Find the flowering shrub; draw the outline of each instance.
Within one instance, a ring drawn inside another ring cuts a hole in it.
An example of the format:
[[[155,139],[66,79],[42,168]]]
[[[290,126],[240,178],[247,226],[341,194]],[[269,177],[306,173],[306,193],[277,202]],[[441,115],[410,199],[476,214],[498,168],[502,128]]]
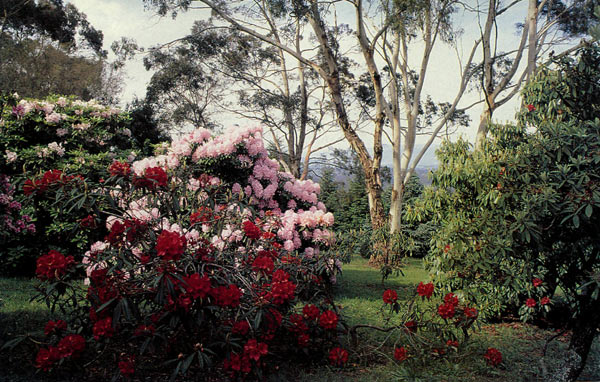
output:
[[[79,284],[71,283],[66,290],[39,288],[44,299],[64,305],[72,304],[74,300],[61,297],[68,293],[77,297],[74,322],[82,322],[81,329],[92,349],[106,349],[125,354],[119,362],[107,366],[127,378],[139,372],[144,360],[159,357],[172,363],[175,373],[187,373],[190,369],[227,373],[232,379],[258,375],[272,366],[269,360],[295,354],[307,354],[315,360],[335,353],[335,365],[346,363],[348,352],[338,348],[337,331],[340,320],[326,288],[334,280],[339,264],[324,250],[333,238],[327,228],[333,224],[333,217],[318,200],[319,186],[309,181],[301,182],[278,170],[277,163],[269,159],[262,144],[261,129],[231,130],[213,139],[207,130],[197,130],[176,141],[161,155],[126,164],[116,162],[110,165],[111,176],[101,183],[79,182],[94,190],[95,197],[111,208],[97,218],[106,226],[105,239],[94,243],[77,266],[87,272],[86,291],[76,291]],[[40,258],[37,272],[42,280],[68,282],[67,273],[73,265],[67,258],[51,253]],[[44,361],[39,368],[48,369],[55,365],[57,358],[47,357],[42,347]]]
[[[35,222],[37,229],[33,237],[11,236],[14,232],[9,224],[0,226],[0,273],[32,275],[35,265],[35,258],[39,252],[47,250],[36,243],[62,243],[53,249],[66,252],[80,250],[104,236],[104,232],[86,227],[81,231],[79,221],[101,208],[88,202],[85,208],[78,204],[64,205],[69,199],[54,198],[56,191],[70,192],[72,188],[69,183],[77,181],[65,174],[80,174],[83,178],[94,181],[108,177],[107,168],[114,159],[132,162],[142,150],[145,143],[138,138],[140,132],[134,128],[130,116],[117,109],[103,106],[92,101],[86,102],[64,97],[50,97],[45,100],[35,100],[19,99],[18,95],[0,97],[0,174],[9,174],[17,190],[22,190],[24,194],[15,193],[13,204],[19,202],[27,212],[24,218]],[[28,221],[17,223],[22,225],[32,233],[33,225]]]
[[[389,339],[393,340],[392,351],[388,356],[394,359],[398,365],[398,369],[393,375],[404,380],[415,380],[429,377],[422,374],[429,363],[441,360],[445,362],[457,362],[462,357],[468,357],[469,350],[463,356],[463,351],[469,338],[471,330],[479,315],[478,310],[471,306],[464,297],[460,297],[452,293],[446,293],[436,304],[435,289],[433,283],[426,283],[420,282],[417,287],[413,296],[409,301],[399,302],[397,290],[389,289],[383,292],[382,299],[384,306],[382,311],[387,322],[401,322],[399,324],[385,328],[380,328],[367,325],[357,325],[349,330],[353,340],[357,341],[357,329],[362,328],[374,329],[388,333]]]

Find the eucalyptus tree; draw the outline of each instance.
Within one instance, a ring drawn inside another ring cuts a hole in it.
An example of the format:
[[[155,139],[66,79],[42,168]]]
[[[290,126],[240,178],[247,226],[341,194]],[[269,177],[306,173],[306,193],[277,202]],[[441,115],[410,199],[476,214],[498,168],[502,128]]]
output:
[[[146,100],[157,110],[163,124],[189,124],[211,128],[219,127],[217,115],[222,116],[224,111],[258,122],[266,127],[265,138],[272,153],[285,170],[302,179],[308,176],[310,156],[335,143],[335,139],[323,144],[323,137],[333,129],[331,107],[325,96],[325,86],[313,70],[294,58],[285,54],[278,48],[247,34],[203,20],[197,20],[189,35],[177,41],[153,49],[145,60],[146,68],[156,70],[148,86]],[[277,6],[260,10],[266,24],[278,41],[288,43],[300,52],[302,39],[299,21],[289,22]]]
[[[574,38],[587,34],[589,28],[599,20],[593,15],[594,5],[598,4],[598,0],[517,0],[509,2],[498,0],[487,0],[482,2],[478,1],[472,9],[480,19],[485,19],[481,32],[482,57],[480,64],[474,67],[483,94],[484,106],[480,118],[475,145],[479,148],[486,137],[489,124],[495,110],[517,95],[523,84],[535,72],[536,64],[540,57],[568,42],[572,42]],[[516,24],[520,31],[519,43],[508,52],[497,51],[498,41],[502,36],[498,33],[498,24],[501,17],[516,7],[520,7],[519,12],[522,16],[522,23]],[[524,68],[518,69],[522,63]]]

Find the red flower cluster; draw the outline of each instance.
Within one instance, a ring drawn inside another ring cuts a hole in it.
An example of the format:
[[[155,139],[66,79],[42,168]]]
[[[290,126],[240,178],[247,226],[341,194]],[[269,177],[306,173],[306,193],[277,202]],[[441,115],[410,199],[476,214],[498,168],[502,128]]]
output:
[[[167,181],[168,179],[167,174],[163,168],[159,167],[153,167],[149,168],[146,168],[142,177],[137,176],[133,178],[133,184],[138,187],[144,187],[150,190],[153,190],[157,188],[164,187],[167,185]]]
[[[245,374],[250,373],[251,369],[250,359],[246,356],[242,356],[234,353],[231,353],[228,359],[225,360],[223,366],[225,370],[231,370],[235,376],[235,372],[240,372]],[[233,375],[232,378],[233,380]]]
[[[535,106],[531,104],[528,104],[527,107],[528,111],[531,112],[535,110],[536,110]]]
[[[122,241],[125,237],[129,242],[132,242],[138,237],[140,232],[144,231],[147,227],[146,223],[138,219],[127,219],[123,221],[118,220],[114,221],[111,226],[109,234],[105,238],[111,245],[115,245]]]
[[[541,298],[540,303],[542,305],[546,305],[550,303],[550,298],[546,296]]]
[[[417,291],[418,295],[422,297],[427,297],[425,298],[430,299],[434,291],[434,287],[433,283],[423,284],[423,282],[420,282],[417,287]]]
[[[540,287],[543,283],[543,281],[542,280],[538,278],[534,278],[532,281],[533,286],[536,287]]]
[[[404,325],[407,331],[412,333],[416,333],[418,329],[418,326],[416,322],[412,320],[411,321],[407,321]]]
[[[44,334],[47,336],[55,332],[66,330],[67,326],[66,322],[62,320],[58,320],[55,322],[51,320],[49,320],[44,329]]]
[[[89,215],[84,218],[83,218],[79,221],[79,225],[83,228],[88,229],[96,229],[97,227],[96,221],[94,215]]]
[[[115,176],[128,177],[131,171],[130,165],[129,164],[125,162],[113,161],[113,162],[109,168],[109,173],[110,171],[111,176]]]
[[[337,328],[338,318],[337,314],[331,310],[327,310],[322,313],[321,314],[319,318],[319,325],[325,329],[335,330]]]
[[[112,317],[107,317],[100,320],[95,323],[93,327],[93,334],[95,339],[98,340],[102,337],[112,337],[114,333],[114,329],[112,326]]]
[[[244,336],[247,335],[250,329],[250,326],[247,321],[243,320],[245,321],[238,321],[233,324],[232,329],[232,333],[235,334],[239,334]]]
[[[273,275],[271,286],[270,296],[273,303],[278,305],[283,303],[294,298],[295,294],[296,286],[293,282],[289,281],[289,274],[285,271],[280,269],[275,271]]]
[[[331,349],[329,353],[329,359],[331,364],[337,366],[343,366],[348,360],[348,353],[346,350],[339,347],[338,347]]]
[[[46,191],[50,187],[56,185],[64,186],[70,182],[74,179],[83,179],[80,175],[74,176],[70,176],[64,175],[63,171],[57,170],[47,170],[43,175],[41,179],[35,180],[27,179],[23,186],[23,190],[24,194],[28,196],[35,192],[39,195]]]
[[[77,357],[85,348],[85,340],[81,335],[73,334],[65,337],[59,342],[57,346],[53,346],[47,349],[42,347],[37,354],[35,363],[36,367],[45,371],[49,371],[55,363],[61,359],[69,357]]]
[[[206,297],[210,293],[211,289],[211,282],[210,278],[206,275],[200,277],[200,274],[196,273],[182,278],[185,284],[185,290],[192,298],[197,299]]]
[[[464,315],[468,318],[473,318],[473,319],[477,318],[478,314],[477,310],[475,308],[471,308],[467,306],[463,308]]]
[[[59,341],[58,346],[59,351],[61,358],[70,357],[77,357],[85,348],[85,339],[80,335],[76,334],[68,335]]]
[[[393,304],[397,301],[398,297],[397,293],[395,290],[389,289],[383,293],[383,297],[382,297],[385,304]]]
[[[123,356],[119,362],[118,365],[119,370],[122,375],[128,378],[130,378],[135,372],[135,365],[134,367],[135,358],[132,354],[127,356]]]
[[[446,346],[451,347],[458,348],[459,346],[459,345],[458,341],[452,340],[447,340],[446,345]]]
[[[261,235],[261,231],[260,231],[259,227],[252,222],[248,220],[247,220],[243,222],[243,229],[246,236],[250,239],[259,239]]]
[[[224,307],[231,307],[235,308],[239,305],[241,296],[241,292],[239,288],[235,284],[231,284],[227,287],[223,286],[216,287],[212,292],[216,300],[217,305]]]
[[[494,348],[488,348],[486,352],[483,357],[486,359],[487,364],[491,366],[495,366],[499,365],[502,361],[502,356],[501,352]]]
[[[448,293],[444,298],[444,303],[438,307],[438,313],[442,319],[446,319],[454,317],[455,313],[455,309],[458,305],[458,298],[452,293]]]
[[[407,353],[407,349],[403,346],[401,347],[396,347],[394,353],[394,357],[398,362],[402,362],[406,360],[408,357]]]
[[[528,298],[525,303],[527,307],[534,308],[536,305],[537,304],[535,299],[531,298]]]
[[[302,312],[304,317],[310,320],[315,320],[319,318],[320,312],[319,308],[314,305],[310,304],[306,304],[303,308]]]
[[[275,266],[272,257],[268,255],[258,255],[254,260],[252,264],[253,270],[257,272],[263,272],[268,275],[272,274]]]
[[[219,219],[219,215],[214,214],[213,210],[208,207],[202,206],[195,212],[190,215],[190,225],[201,224],[206,224]]]
[[[244,355],[253,360],[258,362],[260,358],[268,353],[268,344],[261,342],[260,343],[255,339],[249,339],[244,346]]]
[[[186,237],[176,232],[171,232],[164,229],[158,237],[156,245],[157,255],[161,257],[166,260],[178,260],[184,252],[186,247]]]
[[[37,259],[36,275],[41,280],[53,280],[58,279],[65,275],[69,269],[75,262],[73,256],[65,256],[59,252],[51,249],[47,254],[42,256]]]

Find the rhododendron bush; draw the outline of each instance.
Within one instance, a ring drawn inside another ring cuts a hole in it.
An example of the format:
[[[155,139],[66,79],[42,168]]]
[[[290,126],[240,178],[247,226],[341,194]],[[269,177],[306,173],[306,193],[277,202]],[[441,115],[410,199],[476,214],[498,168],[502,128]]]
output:
[[[51,251],[39,258],[36,273],[43,282],[40,289],[42,299],[75,312],[70,329],[83,336],[90,355],[102,349],[122,354],[121,359],[102,364],[126,377],[156,365],[154,359],[170,362],[174,374],[195,371],[227,373],[232,379],[259,375],[275,366],[272,360],[297,354],[310,358],[326,360],[332,349],[339,348],[338,337],[339,316],[326,288],[335,278],[340,263],[325,250],[334,238],[327,228],[333,224],[333,217],[318,200],[319,186],[311,181],[299,181],[279,171],[277,163],[269,159],[263,145],[260,128],[230,130],[214,138],[205,130],[196,130],[172,143],[163,154],[130,163],[115,161],[109,167],[110,176],[101,183],[81,181],[74,184],[103,202],[107,209],[90,221],[106,226],[107,236],[89,247],[81,263],[76,264],[70,254]],[[74,358],[70,351],[60,351],[60,337],[39,348],[37,367],[47,371]],[[82,284],[70,282],[79,268],[86,272],[85,291],[76,291]],[[85,356],[81,342],[71,337],[68,348],[73,354]],[[347,358],[340,347],[335,363]]]
[[[151,149],[150,142],[142,141],[142,133],[128,113],[90,101],[85,102],[71,98],[54,96],[43,100],[21,99],[15,94],[8,96],[0,95],[0,173],[10,176],[14,189],[19,190],[13,194],[14,202],[22,205],[24,215],[36,224],[36,232],[29,235],[14,235],[9,225],[0,228],[0,273],[14,275],[32,275],[35,268],[35,256],[44,249],[38,244],[51,242],[59,245],[52,249],[70,251],[84,248],[105,235],[102,231],[80,229],[79,221],[97,208],[89,204],[87,210],[74,206],[67,207],[53,196],[59,184],[72,181],[62,176],[75,173],[94,181],[107,177],[107,167],[115,159],[133,161],[145,148]]]

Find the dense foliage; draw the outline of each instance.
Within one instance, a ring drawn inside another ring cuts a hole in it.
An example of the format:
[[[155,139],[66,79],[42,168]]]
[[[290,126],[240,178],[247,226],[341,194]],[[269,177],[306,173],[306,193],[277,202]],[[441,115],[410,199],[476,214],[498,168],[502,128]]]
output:
[[[593,339],[600,309],[599,291],[600,247],[599,237],[600,177],[600,120],[598,116],[600,93],[600,50],[596,47],[585,47],[574,57],[560,57],[553,60],[553,65],[540,68],[536,76],[523,90],[524,105],[518,117],[518,125],[492,126],[490,139],[478,151],[471,151],[467,142],[445,143],[439,151],[440,167],[434,175],[431,188],[426,189],[422,209],[411,211],[416,215],[426,213],[442,227],[433,237],[428,263],[436,282],[479,301],[487,314],[496,314],[514,306],[523,319],[527,319],[549,308],[558,287],[562,290],[575,330],[570,346],[576,361],[563,373],[573,379],[581,370]]]
[[[15,274],[32,274],[36,258],[47,242],[54,245],[53,249],[71,251],[84,248],[105,235],[103,231],[81,230],[79,220],[90,214],[98,214],[98,206],[92,204],[86,209],[81,205],[65,207],[63,200],[45,189],[57,189],[53,184],[64,174],[77,174],[94,181],[108,177],[107,167],[114,159],[134,160],[143,147],[148,147],[164,138],[149,126],[133,123],[129,114],[92,102],[85,102],[71,98],[59,97],[50,97],[45,100],[19,99],[18,95],[0,96],[0,174],[10,175],[13,187],[22,188],[23,182],[28,178],[38,186],[33,193],[31,189],[24,193],[19,192],[12,196],[21,204],[24,213],[35,222],[37,229],[35,236],[2,235],[0,246],[0,272]]]

